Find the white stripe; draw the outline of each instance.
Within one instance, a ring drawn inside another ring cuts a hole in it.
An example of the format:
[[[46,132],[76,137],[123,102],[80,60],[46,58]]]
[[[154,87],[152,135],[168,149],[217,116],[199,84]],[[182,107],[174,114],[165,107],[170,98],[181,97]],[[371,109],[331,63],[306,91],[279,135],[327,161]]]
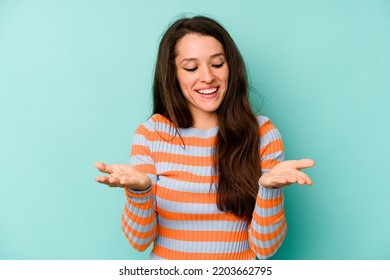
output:
[[[163,199],[157,196],[156,199],[156,204],[157,202],[159,208],[170,212],[178,213],[197,214],[216,214],[225,213],[220,211],[219,211],[216,204],[214,203],[207,204],[203,203],[185,203],[172,201]]]
[[[216,192],[216,188],[215,184],[205,183],[201,183],[185,182],[177,180],[172,179],[167,177],[161,177],[163,176],[159,177],[158,185],[159,185],[165,188],[170,189],[174,191],[179,191],[197,193],[203,194],[214,193]]]
[[[215,241],[209,242],[184,241],[180,241],[159,236],[155,239],[155,244],[168,249],[182,252],[191,253],[228,253],[243,252],[249,248],[249,244],[248,240],[241,241],[237,242],[219,242]]]
[[[179,220],[181,221],[165,219],[160,216],[158,218],[158,224],[164,227],[169,228],[175,230],[190,230],[213,231],[218,231],[239,232],[248,230],[248,226],[246,221],[239,221],[235,222],[231,221],[205,220],[198,221],[192,220],[191,221],[187,220]]]
[[[159,162],[157,163],[156,164],[156,169],[159,174],[160,174],[167,171],[178,171],[187,172],[195,175],[204,176],[212,176],[213,174],[213,166],[200,166],[186,165],[173,163],[165,162]]]

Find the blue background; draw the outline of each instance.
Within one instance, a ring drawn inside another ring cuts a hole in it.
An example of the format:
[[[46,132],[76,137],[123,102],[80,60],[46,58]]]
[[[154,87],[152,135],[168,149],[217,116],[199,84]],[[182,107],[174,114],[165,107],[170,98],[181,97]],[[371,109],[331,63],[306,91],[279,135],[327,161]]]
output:
[[[236,42],[247,64],[253,92],[252,100],[261,113],[270,117],[283,136],[287,159],[308,157],[316,160],[316,167],[308,171],[314,182],[312,187],[291,186],[285,189],[285,203],[289,229],[285,242],[273,259],[390,259],[390,213],[388,177],[390,102],[390,2],[385,0],[349,1],[308,1],[227,1],[223,0],[181,1],[102,1],[0,0],[0,118],[1,126],[0,149],[0,259],[146,259],[149,252],[140,253],[131,248],[121,231],[120,221],[125,199],[123,189],[110,189],[93,181],[97,173],[92,164],[97,160],[113,163],[127,163],[133,134],[136,127],[151,115],[151,82],[159,39],[167,26],[180,16],[200,14],[213,17],[224,25]]]

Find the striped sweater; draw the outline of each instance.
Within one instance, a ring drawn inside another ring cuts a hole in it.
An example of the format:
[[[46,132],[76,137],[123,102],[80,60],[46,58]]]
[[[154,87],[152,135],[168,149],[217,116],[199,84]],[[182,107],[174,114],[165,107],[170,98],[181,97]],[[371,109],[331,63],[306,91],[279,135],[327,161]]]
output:
[[[138,127],[134,136],[131,154],[131,164],[148,175],[153,183],[145,192],[125,189],[127,201],[122,216],[122,229],[130,244],[139,251],[144,251],[153,242],[153,248],[150,255],[150,259],[253,259],[257,258],[264,259],[271,257],[281,245],[287,231],[283,202],[283,189],[267,189],[260,185],[252,220],[250,223],[231,214],[219,211],[216,204],[216,187],[213,183],[213,147],[218,130],[218,126],[206,131],[194,128],[179,129],[180,138],[170,122],[163,116],[157,114]],[[263,174],[279,162],[284,160],[283,144],[279,133],[267,117],[262,116],[257,118],[259,123],[261,167]]]

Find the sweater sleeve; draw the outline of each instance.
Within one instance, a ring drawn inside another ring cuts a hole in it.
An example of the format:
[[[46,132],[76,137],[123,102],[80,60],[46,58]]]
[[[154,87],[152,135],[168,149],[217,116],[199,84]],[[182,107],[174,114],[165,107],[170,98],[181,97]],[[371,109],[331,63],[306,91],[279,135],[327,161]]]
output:
[[[143,172],[151,179],[152,184],[147,190],[139,191],[129,189],[125,189],[126,199],[126,204],[122,216],[122,221],[121,226],[124,233],[130,244],[138,251],[145,251],[154,240],[157,234],[156,218],[154,194],[154,188],[157,181],[156,170],[150,149],[150,137],[151,133],[148,127],[148,123],[144,123],[143,125],[139,126],[135,133],[131,151],[131,165]]]
[[[274,255],[282,243],[285,237],[287,229],[284,206],[283,188],[268,189],[259,184],[259,189],[255,207],[251,223],[249,229],[249,240],[251,248],[256,254],[259,259],[267,259]],[[260,147],[261,165],[262,175],[267,172],[280,162],[284,161],[284,149],[280,133],[273,125],[267,117],[260,117],[259,121],[260,125]]]

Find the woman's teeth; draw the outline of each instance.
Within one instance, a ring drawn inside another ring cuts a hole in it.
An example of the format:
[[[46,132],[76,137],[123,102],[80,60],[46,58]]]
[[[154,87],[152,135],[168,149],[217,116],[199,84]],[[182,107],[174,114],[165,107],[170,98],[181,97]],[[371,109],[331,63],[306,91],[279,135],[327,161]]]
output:
[[[207,89],[197,90],[198,93],[206,95],[212,94],[216,92],[218,88],[211,88]]]

